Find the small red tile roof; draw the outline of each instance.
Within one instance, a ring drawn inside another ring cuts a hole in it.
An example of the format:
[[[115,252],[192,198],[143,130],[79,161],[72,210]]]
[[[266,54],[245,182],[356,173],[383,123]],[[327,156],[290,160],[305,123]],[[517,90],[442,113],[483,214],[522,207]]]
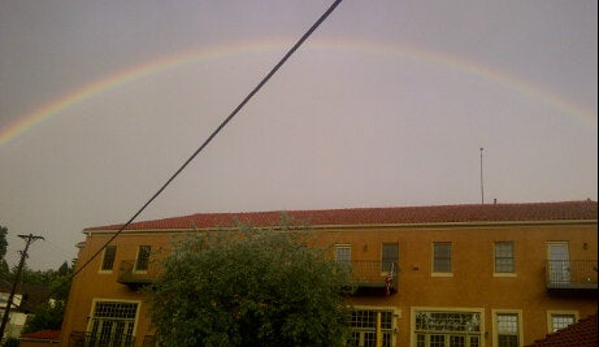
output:
[[[424,224],[447,223],[500,222],[531,222],[577,220],[597,220],[597,202],[589,200],[578,201],[532,203],[484,204],[399,207],[359,208],[316,210],[301,210],[258,212],[226,213],[202,213],[185,216],[146,221],[135,222],[128,226],[127,230],[185,230],[194,227],[200,229],[209,228],[230,227],[235,226],[237,221],[257,227],[268,227],[280,224],[282,215],[286,215],[291,220],[297,222],[306,222],[313,226],[335,226],[369,224]],[[83,231],[119,230],[123,224],[87,228]]]
[[[597,334],[598,325],[597,314],[595,314],[580,320],[574,324],[550,334],[546,335],[545,339],[537,340],[532,344],[527,346],[528,347],[598,347],[598,332]]]
[[[59,330],[41,330],[43,331],[32,332],[34,333],[25,334],[21,336],[21,339],[30,339],[51,340],[59,340],[60,338],[61,331]]]

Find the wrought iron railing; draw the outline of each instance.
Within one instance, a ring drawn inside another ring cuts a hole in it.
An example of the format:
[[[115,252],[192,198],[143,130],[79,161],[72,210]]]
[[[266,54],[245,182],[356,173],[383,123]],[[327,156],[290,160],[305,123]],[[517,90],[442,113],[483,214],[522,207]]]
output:
[[[546,282],[548,288],[561,288],[566,289],[570,288],[577,289],[597,289],[598,280],[597,273],[597,260],[548,260],[546,263]]]
[[[121,335],[116,334],[110,335],[93,334],[86,332],[72,332],[70,336],[69,335],[68,347],[133,347],[135,343],[135,337],[131,335],[119,334]]]
[[[398,267],[396,262],[368,261],[352,261],[347,263],[339,263],[341,270],[347,278],[347,282],[352,285],[358,287],[377,287],[386,288],[390,291],[397,291]]]
[[[117,280],[119,283],[133,285],[138,285],[149,284],[153,282],[158,276],[162,270],[162,267],[160,263],[156,261],[150,261],[148,264],[147,269],[139,270],[135,268],[136,260],[124,260],[120,262],[119,270]]]

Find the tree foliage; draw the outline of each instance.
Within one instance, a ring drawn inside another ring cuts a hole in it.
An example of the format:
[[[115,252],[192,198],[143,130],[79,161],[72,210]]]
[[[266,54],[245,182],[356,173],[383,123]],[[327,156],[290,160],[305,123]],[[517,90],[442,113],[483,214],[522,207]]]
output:
[[[28,333],[43,330],[60,330],[64,315],[72,278],[73,268],[70,267],[66,261],[57,270],[35,271],[28,270],[23,272],[28,274],[27,278],[35,284],[41,284],[49,286],[51,295],[47,301],[42,302],[36,310],[36,313],[27,319],[23,333]]]
[[[164,261],[165,271],[148,292],[152,304],[151,315],[160,345],[166,347],[184,347],[249,346],[278,347],[293,346],[316,347],[324,346],[331,347],[342,346],[346,338],[348,310],[343,300],[344,276],[334,262],[327,260],[323,250],[306,246],[305,234],[294,231],[259,231],[246,226],[240,226],[241,232],[222,232],[198,234],[180,242]]]
[[[7,227],[1,226],[0,227],[0,260],[2,260],[3,261],[7,251],[8,242],[6,238],[8,231]]]

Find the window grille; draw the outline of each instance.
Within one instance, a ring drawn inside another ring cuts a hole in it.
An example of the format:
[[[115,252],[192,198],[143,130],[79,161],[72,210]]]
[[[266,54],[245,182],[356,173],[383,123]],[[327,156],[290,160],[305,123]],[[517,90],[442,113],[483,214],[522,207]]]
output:
[[[513,242],[496,242],[495,245],[495,273],[515,273],[514,250],[514,246]]]
[[[481,339],[481,321],[480,313],[476,312],[428,311],[417,311],[415,318],[415,338],[417,347],[443,347],[447,346],[458,347],[479,347]]]
[[[335,248],[335,261],[339,263],[349,263],[351,259],[351,248],[350,246],[342,245],[337,245]]]
[[[497,314],[497,331],[498,343],[499,347],[519,347],[519,329],[518,314]]]
[[[376,345],[377,333],[377,315],[380,311],[381,317],[381,333],[382,347],[392,347],[393,321],[393,312],[389,310],[373,310],[357,309],[352,312],[350,323],[352,334],[350,339],[348,342],[348,346],[357,347],[373,347]]]
[[[452,249],[452,244],[448,242],[435,242],[433,246],[433,272],[438,273],[451,273],[452,271],[451,253]]]
[[[552,332],[562,329],[574,323],[575,321],[575,315],[571,314],[555,314],[551,316]]]
[[[93,347],[102,347],[106,346],[115,347],[132,347],[134,343],[133,331],[137,313],[138,304],[130,302],[118,302],[100,301],[95,303],[86,339],[86,346]]]

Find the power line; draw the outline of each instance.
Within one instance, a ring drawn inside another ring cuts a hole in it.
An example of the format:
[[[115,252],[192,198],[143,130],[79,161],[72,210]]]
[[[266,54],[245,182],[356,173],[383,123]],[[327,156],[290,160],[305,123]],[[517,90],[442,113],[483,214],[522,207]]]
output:
[[[210,135],[201,145],[175,172],[128,221],[98,250],[78,269],[73,272],[71,278],[73,278],[82,271],[114,240],[168,187],[171,183],[203,150],[216,136],[239,112],[250,100],[270,79],[285,63],[295,52],[327,18],[343,0],[336,0],[326,11],[291,48],[283,57],[257,85],[250,92],[241,102]]]

